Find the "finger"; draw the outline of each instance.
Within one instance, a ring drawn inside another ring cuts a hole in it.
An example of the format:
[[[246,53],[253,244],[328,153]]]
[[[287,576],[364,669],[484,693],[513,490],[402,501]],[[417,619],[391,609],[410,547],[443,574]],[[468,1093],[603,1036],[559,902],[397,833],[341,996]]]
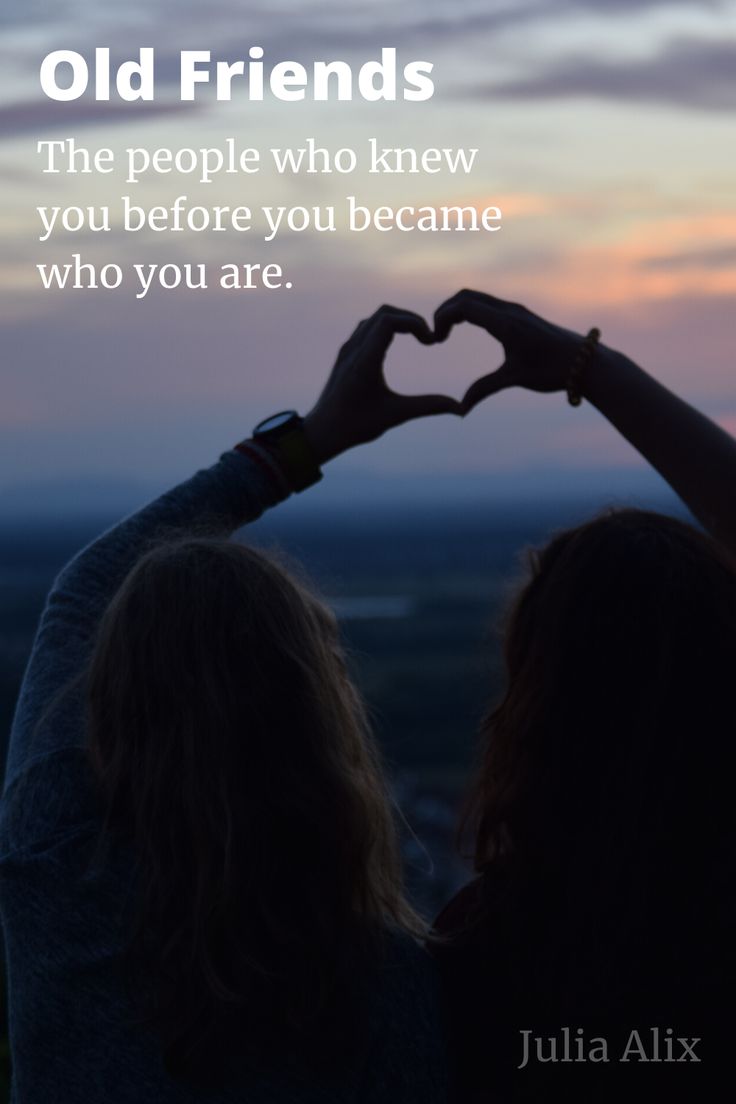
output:
[[[480,293],[470,289],[465,289],[446,301],[435,311],[434,318],[435,338],[439,341],[445,341],[453,327],[460,322],[468,320],[467,311],[473,311],[478,312],[484,309],[493,309],[496,304],[491,300]]]
[[[501,309],[490,305],[470,294],[462,298],[458,297],[440,307],[435,315],[435,341],[440,342],[445,341],[454,326],[464,322],[468,322],[485,329],[494,337],[503,343],[509,332],[509,316]]]
[[[425,320],[412,312],[401,312],[389,313],[384,309],[383,313],[379,312],[371,327],[367,330],[362,342],[361,352],[372,363],[378,366],[382,365],[385,356],[396,334],[411,334],[424,345],[434,344],[434,337]]]
[[[526,312],[527,308],[522,305],[515,302],[506,300],[475,289],[464,288],[453,296],[447,300],[442,305],[454,304],[458,300],[464,300],[473,298],[489,306],[503,311],[507,310],[510,312]]]
[[[447,312],[452,313],[458,306],[473,303],[493,309],[504,315],[526,309],[516,304],[504,300],[473,289],[463,289],[442,304],[435,313],[435,335],[438,340],[445,340],[453,326],[445,329],[445,316]]]
[[[434,343],[434,334],[424,317],[415,312],[389,305],[384,305],[373,315],[370,321],[375,322],[397,319],[402,320],[413,319],[416,324],[415,336],[425,344]],[[409,332],[407,331],[395,331],[399,332]]]
[[[516,381],[515,373],[508,364],[503,364],[499,369],[479,379],[469,388],[461,402],[461,406],[464,417],[480,403],[487,398],[503,390],[515,385]]]
[[[519,305],[476,289],[468,288],[464,288],[448,299],[441,306],[452,303],[459,299],[462,300],[469,298],[475,298],[499,309],[510,308],[518,308]]]
[[[358,325],[350,337],[341,347],[338,354],[338,360],[342,359],[350,353],[362,340],[368,327],[371,323],[371,319],[364,319]]]
[[[445,414],[451,414],[462,416],[463,412],[461,403],[454,399],[447,396],[434,394],[415,396],[404,396],[392,394],[392,422],[395,426],[400,425],[412,420]]]

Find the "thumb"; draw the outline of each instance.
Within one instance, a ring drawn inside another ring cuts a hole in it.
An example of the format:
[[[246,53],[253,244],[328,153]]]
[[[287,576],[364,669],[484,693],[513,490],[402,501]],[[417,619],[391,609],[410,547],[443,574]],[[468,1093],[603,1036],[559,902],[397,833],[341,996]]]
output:
[[[470,386],[460,404],[463,416],[467,415],[479,404],[487,398],[515,384],[515,379],[509,365],[505,363],[495,371],[482,377]]]

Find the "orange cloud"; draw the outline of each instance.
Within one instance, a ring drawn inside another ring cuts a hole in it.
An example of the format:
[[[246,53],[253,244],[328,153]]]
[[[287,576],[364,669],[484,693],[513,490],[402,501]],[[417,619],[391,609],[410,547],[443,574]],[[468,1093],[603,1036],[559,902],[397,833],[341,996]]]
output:
[[[527,299],[538,298],[557,303],[605,306],[617,306],[673,299],[689,295],[722,296],[736,293],[736,265],[728,264],[729,245],[736,242],[736,211],[700,212],[674,217],[657,217],[653,210],[645,217],[636,217],[623,228],[611,218],[599,223],[588,219],[599,200],[572,196],[548,198],[531,194],[511,195],[494,199],[504,215],[504,228],[478,259],[478,253],[454,250],[450,269],[444,274],[453,283],[488,283],[489,274],[502,285],[505,297]],[[541,218],[531,237],[528,229],[511,234],[513,222]],[[545,228],[544,219],[560,215],[564,216],[564,231],[558,220]],[[720,256],[721,264],[709,264],[709,254]],[[481,209],[488,204],[486,199],[470,204]],[[406,270],[418,259],[407,259]]]

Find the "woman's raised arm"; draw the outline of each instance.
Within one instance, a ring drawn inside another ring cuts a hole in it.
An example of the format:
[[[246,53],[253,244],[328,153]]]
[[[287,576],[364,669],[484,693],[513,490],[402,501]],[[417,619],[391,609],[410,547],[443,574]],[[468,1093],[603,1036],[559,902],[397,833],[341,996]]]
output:
[[[460,404],[440,396],[402,397],[390,391],[383,378],[383,363],[396,333],[411,333],[420,341],[429,344],[434,340],[426,321],[411,313],[386,306],[364,321],[341,349],[329,379],[312,412],[303,420],[293,415],[288,442],[276,432],[262,434],[225,453],[216,465],[201,471],[103,534],[73,558],[56,580],[49,594],[24,678],[12,729],[5,778],[5,790],[31,761],[67,747],[81,746],[85,732],[84,701],[79,675],[84,672],[99,621],[110,600],[139,558],[157,543],[193,535],[228,536],[292,493],[317,479],[320,465],[346,449],[381,436],[387,429],[413,418],[448,412],[460,414]]]
[[[581,379],[582,393],[664,478],[712,536],[736,556],[736,442],[728,433],[662,385],[624,355],[600,344]],[[466,321],[482,327],[503,344],[507,356],[504,365],[475,383],[464,398],[463,407],[465,414],[485,398],[508,387],[519,386],[540,392],[564,391],[570,381],[570,373],[584,339],[577,334],[543,320],[523,307],[473,291],[463,291],[440,307],[435,318],[437,339],[444,340],[454,325]]]

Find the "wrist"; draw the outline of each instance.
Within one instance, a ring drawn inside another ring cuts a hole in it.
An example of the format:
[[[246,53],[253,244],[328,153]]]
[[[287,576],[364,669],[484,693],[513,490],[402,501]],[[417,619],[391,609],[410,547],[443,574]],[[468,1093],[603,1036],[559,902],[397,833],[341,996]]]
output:
[[[305,431],[305,419],[301,418],[296,411],[287,410],[263,420],[254,430],[252,440],[259,448],[270,456],[278,467],[291,491],[300,492],[322,479],[321,463],[314,451]]]
[[[583,382],[582,394],[584,398],[598,409],[605,404],[609,395],[616,389],[634,372],[638,370],[634,362],[623,354],[602,344],[597,350],[597,354]]]
[[[303,429],[306,441],[317,463],[320,467],[348,449],[349,445],[340,439],[334,428],[334,419],[325,419],[316,408],[305,416],[303,424]]]

